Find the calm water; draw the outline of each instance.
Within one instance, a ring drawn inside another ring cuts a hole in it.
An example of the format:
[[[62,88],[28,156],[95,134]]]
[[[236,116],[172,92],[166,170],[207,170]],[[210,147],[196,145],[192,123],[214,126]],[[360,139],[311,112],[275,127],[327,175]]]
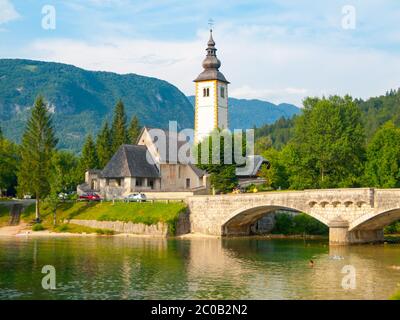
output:
[[[400,288],[400,271],[391,266],[400,266],[400,245],[367,246],[359,246],[344,248],[330,248],[325,241],[234,239],[226,240],[208,239],[176,240],[110,237],[102,238],[0,239],[0,299],[386,299]],[[41,270],[44,265],[53,265],[57,272],[57,290],[47,291],[41,288],[42,275]],[[346,265],[353,265],[356,271],[356,290],[347,291],[342,289],[342,268]],[[309,265],[309,259],[316,261],[313,269]]]

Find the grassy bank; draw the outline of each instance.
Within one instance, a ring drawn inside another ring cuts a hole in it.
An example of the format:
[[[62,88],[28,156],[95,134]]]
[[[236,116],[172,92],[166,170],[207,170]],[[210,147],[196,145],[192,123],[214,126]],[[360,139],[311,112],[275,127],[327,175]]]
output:
[[[9,212],[10,214],[10,208],[4,205],[0,204],[0,227],[7,226],[9,222],[10,218]]]
[[[400,300],[400,292],[399,292],[395,294],[389,299],[392,300]]]
[[[53,212],[49,206],[45,202],[42,204],[41,217],[42,221],[41,226],[45,229],[59,232],[90,233],[94,232],[104,234],[110,234],[111,230],[102,230],[69,224],[64,223],[65,220],[74,219],[86,220],[109,221],[119,221],[137,223],[142,223],[148,225],[152,225],[161,222],[168,224],[172,233],[175,231],[175,225],[180,214],[186,210],[186,205],[183,203],[117,203],[113,204],[109,202],[98,203],[76,202],[67,202],[59,204],[56,213],[57,227],[53,226]],[[35,216],[35,208],[33,204],[23,212],[21,219],[28,223],[34,220]],[[36,226],[34,227],[40,229],[40,227]]]

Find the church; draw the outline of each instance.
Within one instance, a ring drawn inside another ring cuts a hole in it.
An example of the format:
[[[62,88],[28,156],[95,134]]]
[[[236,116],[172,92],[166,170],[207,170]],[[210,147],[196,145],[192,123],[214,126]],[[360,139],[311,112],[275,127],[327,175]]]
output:
[[[171,157],[169,149],[167,145],[168,154],[164,154],[156,143],[158,138],[153,134],[154,130],[144,127],[135,145],[122,145],[107,164],[103,170],[89,170],[85,175],[85,183],[78,187],[78,193],[89,192],[96,192],[106,199],[122,198],[132,193],[139,192],[146,193],[148,198],[159,198],[166,197],[171,198],[199,194],[210,194],[210,180],[209,174],[188,161],[176,161],[177,157]],[[213,37],[212,30],[210,30],[210,37],[207,44],[206,57],[203,62],[203,70],[195,80],[195,108],[194,131],[194,143],[200,142],[216,129],[228,129],[228,88],[229,82],[220,71],[221,62],[217,57],[217,51]],[[238,168],[237,173],[240,183],[244,186],[255,182],[259,184],[264,181],[256,177],[262,165],[268,162],[260,156],[251,156],[246,159],[252,161],[251,170],[243,170]],[[174,134],[179,134],[162,130],[167,138],[166,142]]]

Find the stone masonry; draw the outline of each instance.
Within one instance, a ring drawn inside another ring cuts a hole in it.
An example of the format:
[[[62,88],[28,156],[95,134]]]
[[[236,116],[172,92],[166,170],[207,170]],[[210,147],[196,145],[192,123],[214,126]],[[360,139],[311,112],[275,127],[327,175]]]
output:
[[[190,212],[191,232],[220,236],[229,236],[250,235],[251,227],[258,220],[269,213],[279,210],[286,210],[306,213],[330,227],[330,244],[347,244],[383,241],[383,227],[395,221],[400,219],[400,189],[377,189],[363,188],[357,189],[308,190],[302,191],[258,193],[250,194],[207,196],[194,196],[187,199]]]

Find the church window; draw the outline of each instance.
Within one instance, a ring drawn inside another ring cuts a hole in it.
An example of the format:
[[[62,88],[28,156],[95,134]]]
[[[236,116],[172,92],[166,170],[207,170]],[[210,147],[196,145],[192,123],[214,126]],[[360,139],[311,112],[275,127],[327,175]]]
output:
[[[222,87],[220,89],[220,94],[222,98],[225,98],[225,89],[226,88]]]
[[[210,88],[204,88],[203,91],[203,96],[205,97],[209,97],[210,95]]]

